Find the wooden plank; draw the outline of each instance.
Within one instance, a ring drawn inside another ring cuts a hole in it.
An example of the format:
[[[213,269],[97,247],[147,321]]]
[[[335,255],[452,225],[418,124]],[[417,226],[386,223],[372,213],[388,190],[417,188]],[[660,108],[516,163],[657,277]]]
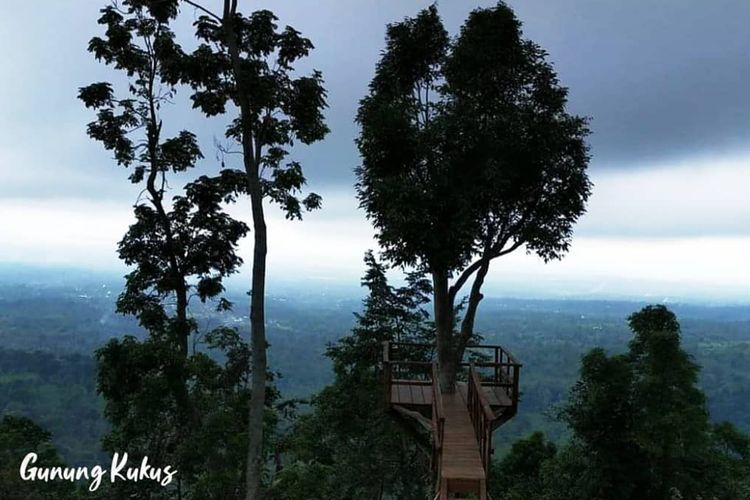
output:
[[[464,481],[483,481],[486,477],[482,463],[478,444],[465,402],[458,390],[455,394],[443,394],[443,403],[445,415],[445,426],[441,468],[441,477],[449,482],[453,480]]]
[[[403,404],[411,404],[411,400],[410,387],[409,385],[400,385],[396,387],[398,387],[399,393],[399,401]]]
[[[499,406],[506,407],[512,406],[512,402],[502,387],[496,387],[483,385],[482,387],[490,406],[497,407]],[[457,383],[457,391],[460,395],[466,404],[468,400],[467,391],[467,385],[464,383]]]
[[[503,388],[499,387],[485,387],[484,390],[487,395],[489,402],[491,406],[500,406],[507,407],[512,406],[512,402]]]
[[[430,386],[422,386],[424,404],[427,405],[431,406],[432,404],[432,391]]]
[[[468,389],[466,383],[462,382],[459,382],[456,384],[457,388],[457,392],[461,397],[464,405],[468,404]]]
[[[422,384],[418,385],[414,384],[401,383],[399,381],[391,386],[391,404],[407,405],[432,406],[432,390],[431,386]]]
[[[421,388],[418,386],[412,386],[412,398],[413,404],[418,405],[419,405],[423,404],[423,400],[421,396],[422,394]]]

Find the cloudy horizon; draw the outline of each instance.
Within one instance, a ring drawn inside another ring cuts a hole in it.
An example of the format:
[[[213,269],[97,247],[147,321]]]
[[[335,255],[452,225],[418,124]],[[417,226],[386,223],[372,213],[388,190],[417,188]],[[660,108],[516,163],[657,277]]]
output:
[[[487,283],[488,291],[505,294],[552,296],[611,296],[681,298],[750,302],[750,194],[750,98],[745,90],[750,79],[750,34],[740,22],[750,16],[750,4],[721,0],[710,5],[695,1],[666,0],[658,5],[642,0],[622,4],[589,0],[509,1],[524,24],[524,33],[547,50],[563,84],[570,88],[570,111],[592,118],[590,175],[595,185],[587,212],[576,226],[571,252],[562,261],[546,264],[521,252],[496,260]],[[78,88],[92,82],[116,78],[113,70],[97,63],[85,49],[89,38],[101,32],[96,22],[103,1],[79,0],[75,7],[38,1],[4,2],[0,9],[0,45],[7,68],[0,89],[4,109],[0,116],[0,262],[68,266],[110,271],[122,270],[115,247],[132,218],[132,207],[139,190],[127,182],[127,172],[84,133],[92,115],[75,97]],[[252,8],[271,7],[284,24],[291,24],[317,45],[305,65],[322,70],[329,94],[328,124],[333,131],[325,141],[293,153],[302,161],[311,189],[324,195],[324,208],[300,222],[288,222],[272,209],[269,218],[269,279],[359,281],[364,250],[375,247],[371,228],[355,201],[353,168],[358,164],[353,119],[358,100],[364,95],[383,43],[385,26],[430,4],[426,1],[289,2],[252,2]],[[206,120],[179,100],[164,120],[172,129],[189,128],[198,134],[206,157],[200,168],[210,170],[215,163],[213,141],[223,133],[221,122]],[[442,2],[437,3],[447,28],[454,34],[472,8],[495,2]],[[189,40],[192,12],[187,9],[177,36]],[[249,221],[245,201],[231,210]],[[33,17],[38,26],[32,31],[16,20]],[[249,240],[244,240],[240,253],[249,261]]]

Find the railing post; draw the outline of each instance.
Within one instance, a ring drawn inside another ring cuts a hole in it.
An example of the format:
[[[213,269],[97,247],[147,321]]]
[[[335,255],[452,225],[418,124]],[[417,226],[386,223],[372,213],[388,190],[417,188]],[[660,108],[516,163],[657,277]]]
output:
[[[389,408],[391,404],[392,390],[391,391],[392,381],[392,366],[390,360],[390,345],[388,341],[383,341],[383,377],[385,402],[387,407]]]
[[[500,369],[498,363],[501,362],[502,357],[500,354],[499,348],[495,346],[494,350],[495,352],[494,363],[495,361],[494,374],[494,379],[495,383],[499,383],[500,381]]]
[[[519,397],[519,388],[520,370],[520,366],[517,364],[513,364],[513,397],[512,402],[515,411],[517,408]]]

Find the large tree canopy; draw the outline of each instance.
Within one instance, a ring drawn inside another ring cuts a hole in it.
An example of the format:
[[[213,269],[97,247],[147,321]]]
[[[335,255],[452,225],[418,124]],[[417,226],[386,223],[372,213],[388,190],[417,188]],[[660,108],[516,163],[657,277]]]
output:
[[[439,344],[457,346],[441,356],[442,369],[447,367],[473,334],[473,322],[481,295],[480,290],[491,260],[523,247],[546,260],[561,258],[570,246],[574,224],[584,212],[591,185],[586,173],[589,157],[585,137],[589,133],[585,119],[566,112],[567,89],[560,85],[543,49],[522,37],[521,26],[511,9],[501,2],[493,8],[473,10],[457,37],[451,39],[444,28],[435,6],[388,28],[385,48],[366,97],[361,102],[357,118],[362,130],[357,140],[363,163],[357,170],[359,201],[376,228],[378,240],[391,264],[414,267],[432,275],[435,289],[435,312]],[[452,338],[457,294],[475,276],[458,338]],[[449,278],[456,278],[449,289]]]

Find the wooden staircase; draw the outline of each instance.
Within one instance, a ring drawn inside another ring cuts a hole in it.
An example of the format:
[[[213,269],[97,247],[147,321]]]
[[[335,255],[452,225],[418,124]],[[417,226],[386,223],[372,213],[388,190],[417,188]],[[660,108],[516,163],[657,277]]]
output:
[[[402,359],[405,352],[413,356],[421,349],[426,350],[434,349],[433,345],[423,344],[384,343],[383,371],[386,405],[400,415],[408,417],[430,430],[433,446],[433,468],[436,480],[436,499],[460,498],[464,495],[474,495],[481,500],[487,500],[487,485],[490,460],[492,453],[492,432],[515,415],[518,406],[520,365],[502,346],[469,346],[469,350],[494,351],[494,361],[461,363],[466,380],[458,383],[455,393],[446,394],[441,391],[437,363],[425,360],[427,356],[422,353],[417,361]]]
[[[439,487],[440,499],[447,499],[449,493],[476,493],[480,499],[486,499],[487,475],[481,454],[480,448],[465,400],[457,393],[445,395],[443,399],[444,405],[445,425],[439,473]]]

